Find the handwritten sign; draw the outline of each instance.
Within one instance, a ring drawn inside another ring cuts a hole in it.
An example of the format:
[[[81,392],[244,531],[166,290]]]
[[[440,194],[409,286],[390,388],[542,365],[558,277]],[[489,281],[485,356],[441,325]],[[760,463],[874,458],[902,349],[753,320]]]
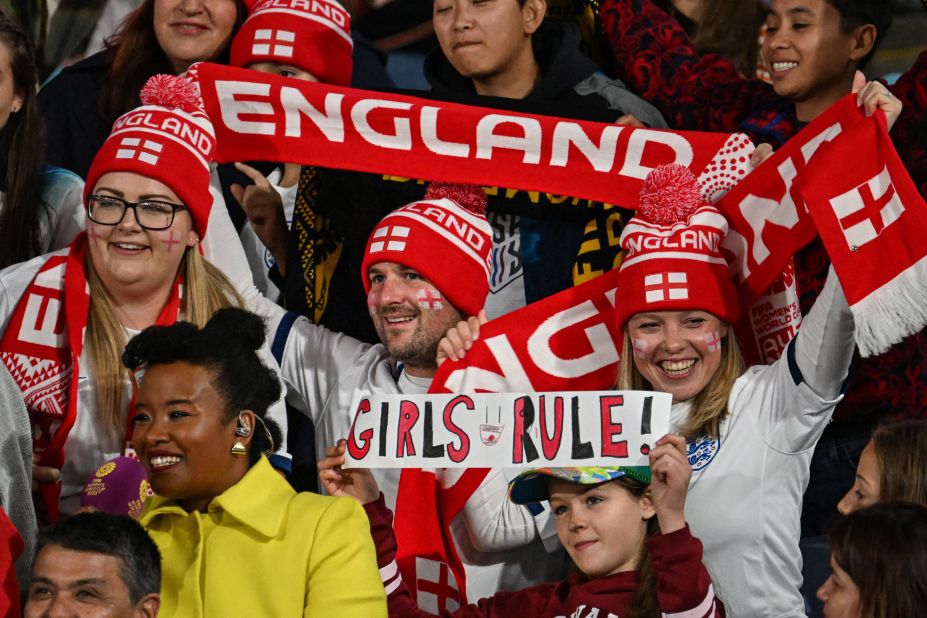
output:
[[[648,455],[654,442],[669,431],[671,394],[646,391],[587,391],[582,392],[437,394],[364,396],[357,402],[355,419],[348,437],[347,467],[402,468],[525,467],[603,465],[648,465]]]

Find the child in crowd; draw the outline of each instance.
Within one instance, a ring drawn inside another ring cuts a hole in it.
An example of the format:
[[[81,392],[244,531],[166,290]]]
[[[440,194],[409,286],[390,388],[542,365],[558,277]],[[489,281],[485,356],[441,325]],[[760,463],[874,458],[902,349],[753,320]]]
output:
[[[860,509],[838,522],[830,535],[832,547],[831,576],[818,591],[818,597],[825,602],[824,611],[825,618],[905,618],[923,615],[927,602],[927,506],[907,503],[886,503]]]
[[[847,515],[857,510],[880,502],[903,501],[927,505],[927,419],[911,419],[887,423],[877,428],[868,444],[863,451],[856,472],[856,481],[837,506],[841,514]]]
[[[723,606],[715,599],[710,579],[701,561],[702,544],[690,534],[683,513],[691,470],[686,460],[684,438],[670,435],[658,441],[650,456],[650,467],[609,467],[545,468],[523,472],[510,485],[510,499],[520,505],[548,500],[556,520],[557,534],[578,572],[567,580],[509,592],[501,592],[455,611],[445,610],[440,615],[465,617],[522,615],[535,617],[586,616],[613,616],[683,615],[700,618],[724,615]],[[371,472],[363,468],[343,470],[345,446],[343,439],[337,446],[326,449],[326,458],[319,462],[320,476],[327,492],[333,495],[349,495],[363,504],[370,520],[381,571],[395,571],[396,540],[392,528],[392,516]],[[383,582],[387,588],[390,617],[431,616],[420,609],[399,574]]]

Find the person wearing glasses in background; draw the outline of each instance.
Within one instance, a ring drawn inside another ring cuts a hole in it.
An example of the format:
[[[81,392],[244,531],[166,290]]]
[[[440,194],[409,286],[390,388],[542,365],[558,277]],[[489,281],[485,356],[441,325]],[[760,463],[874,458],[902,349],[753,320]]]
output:
[[[91,165],[84,193],[88,219],[85,230],[70,247],[0,271],[0,356],[23,394],[33,427],[33,494],[40,494],[47,519],[76,511],[83,482],[98,465],[127,451],[131,434],[127,420],[133,390],[121,358],[127,339],[150,325],[169,325],[181,319],[203,326],[219,308],[243,304],[234,284],[201,255],[200,246],[208,224],[215,234],[221,220],[209,220],[213,199],[209,189],[209,164],[215,144],[212,128],[201,110],[192,83],[177,76],[154,76],[142,91],[143,106],[121,117]],[[278,401],[269,414],[285,428],[285,411]]]

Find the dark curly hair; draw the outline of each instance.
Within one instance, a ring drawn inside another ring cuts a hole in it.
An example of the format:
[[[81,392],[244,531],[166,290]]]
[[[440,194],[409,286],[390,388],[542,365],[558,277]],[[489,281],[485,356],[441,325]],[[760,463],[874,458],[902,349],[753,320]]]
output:
[[[282,444],[282,433],[278,425],[266,416],[268,408],[281,397],[281,387],[276,373],[262,363],[257,352],[265,342],[265,325],[259,316],[238,308],[225,308],[217,311],[201,330],[189,322],[178,322],[169,326],[152,326],[145,329],[128,342],[122,358],[123,363],[131,372],[139,368],[183,362],[206,368],[212,373],[212,385],[226,403],[225,418],[229,421],[242,410],[251,410],[263,421],[273,441],[273,449],[265,432],[257,428],[252,437],[249,459],[253,466],[263,453],[273,451]]]

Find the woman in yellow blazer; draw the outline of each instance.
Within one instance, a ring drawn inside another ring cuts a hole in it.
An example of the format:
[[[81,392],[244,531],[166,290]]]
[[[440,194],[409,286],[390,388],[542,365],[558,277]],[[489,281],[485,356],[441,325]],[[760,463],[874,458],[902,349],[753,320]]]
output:
[[[162,614],[166,616],[203,617],[386,617],[386,601],[365,513],[353,500],[295,492],[265,457],[279,445],[279,428],[264,416],[269,405],[280,397],[280,385],[273,372],[262,364],[256,353],[265,340],[262,320],[238,308],[218,311],[202,330],[189,323],[149,327],[129,342],[123,358],[124,365],[140,376],[132,445],[148,471],[155,496],[148,500],[140,520],[160,549],[162,557]]]

